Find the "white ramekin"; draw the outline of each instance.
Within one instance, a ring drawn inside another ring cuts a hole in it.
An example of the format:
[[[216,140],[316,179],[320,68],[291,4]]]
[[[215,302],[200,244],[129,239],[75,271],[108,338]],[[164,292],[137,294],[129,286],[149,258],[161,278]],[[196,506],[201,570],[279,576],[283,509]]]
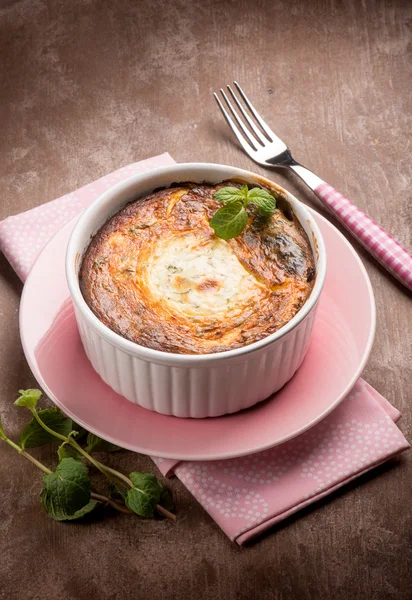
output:
[[[73,302],[81,339],[92,366],[107,384],[130,401],[150,410],[169,415],[200,418],[232,413],[251,406],[279,390],[293,375],[302,363],[308,348],[318,301],[325,280],[326,266],[325,246],[319,228],[310,213],[296,198],[272,182],[248,171],[228,166],[205,163],[188,163],[169,166],[136,175],[106,191],[80,216],[69,241],[66,258],[66,275]],[[287,198],[310,240],[316,263],[316,282],[309,298],[294,318],[278,331],[259,341],[238,349],[207,355],[184,355],[159,351],[144,347],[123,338],[102,324],[87,305],[80,291],[78,273],[82,257],[92,237],[107,220],[128,202],[161,187],[177,182],[189,181],[215,183],[232,178],[239,178],[251,183],[270,186],[282,192]]]

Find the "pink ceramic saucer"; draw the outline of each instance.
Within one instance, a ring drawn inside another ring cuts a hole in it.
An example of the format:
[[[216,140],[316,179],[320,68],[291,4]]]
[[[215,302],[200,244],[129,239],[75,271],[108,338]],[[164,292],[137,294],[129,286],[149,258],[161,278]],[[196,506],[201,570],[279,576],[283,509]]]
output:
[[[347,394],[359,376],[367,360],[373,341],[375,326],[375,303],[369,279],[360,259],[345,238],[325,218],[313,213],[323,234],[328,255],[328,271],[309,350],[303,364],[289,383],[273,397],[246,411],[222,417],[205,419],[185,419],[161,415],[133,404],[111,390],[93,370],[82,347],[65,278],[64,260],[68,238],[77,219],[72,220],[53,237],[35,263],[24,287],[20,311],[20,332],[25,355],[39,384],[55,403],[78,423],[99,436],[128,449],[153,456],[191,460],[216,460],[250,454],[278,445],[310,428],[332,411]]]

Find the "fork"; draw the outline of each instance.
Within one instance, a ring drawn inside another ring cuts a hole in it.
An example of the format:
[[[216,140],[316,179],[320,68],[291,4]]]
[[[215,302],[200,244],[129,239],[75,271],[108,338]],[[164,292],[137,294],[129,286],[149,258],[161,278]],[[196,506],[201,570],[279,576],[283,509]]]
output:
[[[402,245],[361,210],[311,171],[294,160],[290,150],[282,140],[276,136],[254,107],[238,83],[234,81],[238,95],[227,85],[231,98],[238,109],[238,113],[224,90],[220,89],[222,97],[230,112],[231,116],[215,92],[214,96],[224,117],[246,154],[260,165],[267,167],[287,167],[296,173],[335,216],[369,252],[378,261],[393,275],[410,290],[412,290],[412,255]]]

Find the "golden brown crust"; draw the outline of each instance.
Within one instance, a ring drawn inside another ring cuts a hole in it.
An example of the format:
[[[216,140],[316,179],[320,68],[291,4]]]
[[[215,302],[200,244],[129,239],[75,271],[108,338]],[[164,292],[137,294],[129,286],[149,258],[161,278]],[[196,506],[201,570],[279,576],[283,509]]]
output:
[[[89,307],[104,324],[125,338],[144,346],[162,351],[190,354],[219,352],[240,347],[259,340],[276,331],[293,317],[307,299],[314,285],[314,261],[308,238],[296,218],[289,213],[289,219],[279,208],[269,221],[254,214],[254,207],[248,206],[252,218],[243,233],[228,242],[218,239],[207,223],[221,205],[212,197],[215,191],[225,185],[240,186],[232,181],[216,185],[186,183],[150,194],[129,204],[110,219],[93,238],[83,258],[79,276],[81,291]]]

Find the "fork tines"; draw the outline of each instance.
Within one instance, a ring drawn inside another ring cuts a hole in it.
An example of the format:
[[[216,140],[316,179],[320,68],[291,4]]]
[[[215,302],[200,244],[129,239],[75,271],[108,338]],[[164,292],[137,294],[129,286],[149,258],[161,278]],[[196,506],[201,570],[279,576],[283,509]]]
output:
[[[234,80],[234,84],[240,96],[244,103],[245,107],[229,85],[226,86],[230,94],[244,119],[245,124],[236,111],[232,103],[223,89],[219,90],[233,117],[233,120],[225,108],[217,94],[213,94],[225,119],[245,151],[249,153],[251,149],[255,151],[269,143],[274,141],[276,137],[268,126],[258,113],[249,99],[238,83]],[[258,123],[261,129],[260,130],[255,121]],[[249,130],[246,126],[245,122],[249,126]]]

